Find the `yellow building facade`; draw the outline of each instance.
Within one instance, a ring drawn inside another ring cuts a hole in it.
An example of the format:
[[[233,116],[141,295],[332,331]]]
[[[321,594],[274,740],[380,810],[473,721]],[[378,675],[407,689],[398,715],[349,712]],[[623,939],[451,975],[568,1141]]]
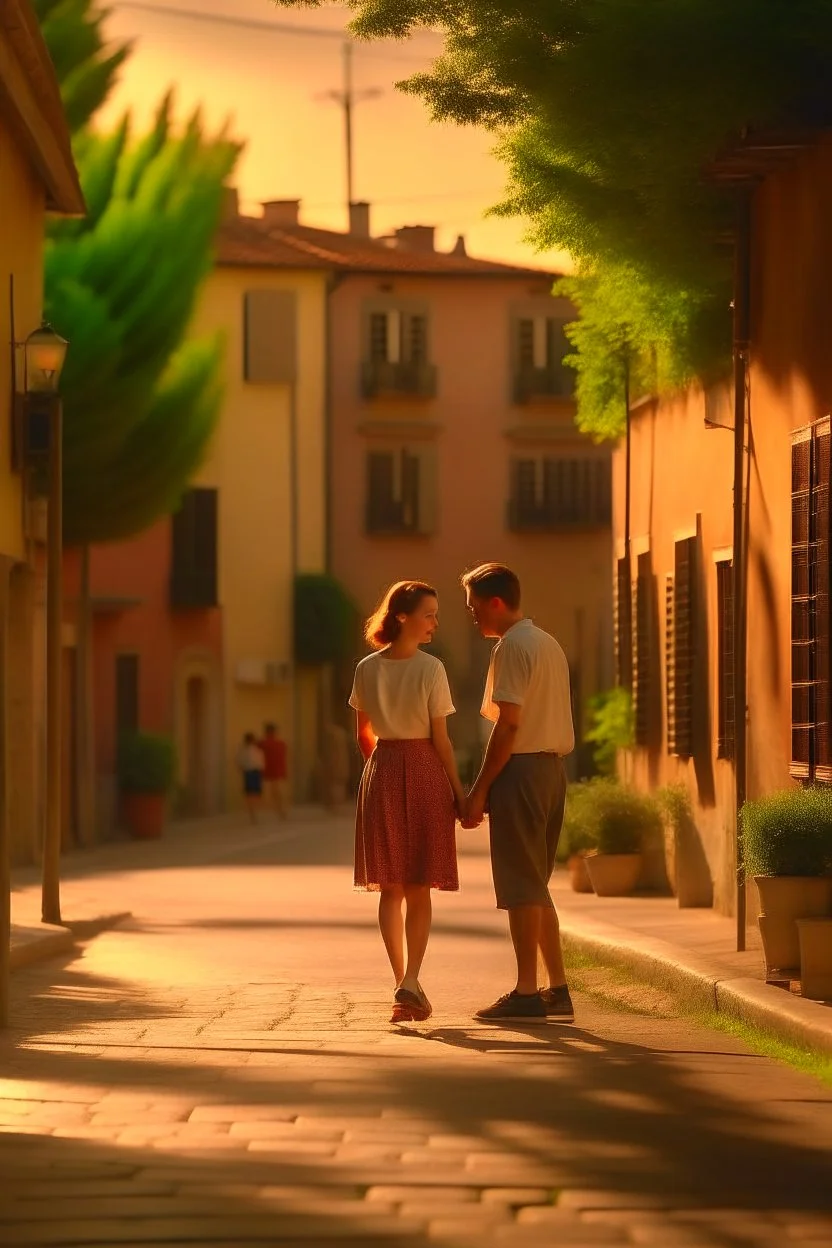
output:
[[[245,732],[260,734],[266,721],[276,723],[289,748],[289,770],[293,800],[303,802],[312,797],[319,750],[318,687],[315,674],[296,671],[293,659],[293,587],[296,573],[323,571],[326,560],[326,346],[327,266],[311,258],[307,268],[295,252],[288,254],[270,239],[261,219],[237,217],[232,199],[218,240],[217,264],[204,289],[193,331],[198,336],[220,332],[226,360],[223,409],[211,450],[194,486],[216,490],[217,522],[218,600],[222,613],[223,685],[221,714],[225,776],[224,806],[232,809],[242,804],[236,756]]]
[[[44,672],[38,657],[43,637],[43,589],[37,568],[38,552],[30,527],[23,482],[13,462],[13,427],[14,393],[23,387],[21,352],[10,344],[22,342],[40,324],[43,294],[43,240],[47,212],[82,215],[84,206],[54,71],[33,11],[26,0],[4,0],[0,12],[0,237],[0,451],[0,907],[0,1015],[4,1015],[8,946],[9,892],[8,866],[12,852],[41,843],[42,744],[45,712]]]

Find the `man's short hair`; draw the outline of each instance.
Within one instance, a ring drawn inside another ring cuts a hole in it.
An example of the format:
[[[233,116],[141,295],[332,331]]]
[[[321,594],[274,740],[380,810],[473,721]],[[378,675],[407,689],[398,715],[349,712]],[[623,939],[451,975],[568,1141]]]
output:
[[[515,573],[505,565],[493,562],[487,562],[466,572],[461,579],[461,583],[464,588],[469,589],[474,596],[481,599],[500,598],[510,610],[518,610],[521,598],[521,589],[519,579]]]

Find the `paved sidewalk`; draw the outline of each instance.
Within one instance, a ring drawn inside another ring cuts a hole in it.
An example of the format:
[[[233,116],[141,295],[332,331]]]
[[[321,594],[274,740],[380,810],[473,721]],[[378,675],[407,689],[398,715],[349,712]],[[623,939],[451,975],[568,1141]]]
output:
[[[616,1010],[579,998],[576,1026],[481,1028],[471,1021],[471,1010],[507,985],[512,963],[501,916],[494,912],[483,840],[465,837],[462,894],[437,896],[435,932],[424,976],[436,1013],[426,1026],[395,1029],[389,1025],[390,985],[375,925],[374,900],[349,889],[350,822],[312,820],[289,827],[227,828],[215,843],[177,833],[142,860],[133,845],[90,863],[98,873],[66,880],[66,917],[104,898],[110,909],[129,908],[135,917],[63,959],[19,971],[14,980],[14,1030],[0,1042],[0,1244],[129,1246],[364,1245],[515,1246],[650,1245],[666,1248],[776,1248],[788,1243],[827,1244],[832,1238],[832,1093],[812,1079],[747,1052],[732,1039],[676,1020]]]

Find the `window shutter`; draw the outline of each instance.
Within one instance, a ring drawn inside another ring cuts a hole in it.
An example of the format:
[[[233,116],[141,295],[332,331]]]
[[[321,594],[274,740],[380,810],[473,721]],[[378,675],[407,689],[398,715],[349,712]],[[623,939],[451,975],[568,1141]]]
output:
[[[650,745],[650,696],[651,692],[650,653],[650,596],[652,576],[650,570],[649,555],[640,555],[638,559],[637,575],[633,591],[634,597],[633,623],[634,643],[633,697],[634,705],[635,738],[638,745],[645,746]]]
[[[269,289],[258,289],[244,293],[244,381],[255,384],[291,384],[296,380],[297,334],[296,297],[295,292]]]
[[[197,573],[205,601],[217,602],[218,593],[218,491],[214,489],[198,489],[194,492],[194,513],[195,559]]]
[[[672,655],[673,663],[673,717],[668,706],[668,748],[670,753],[687,758],[693,753],[693,671],[695,639],[696,537],[675,542],[675,565],[673,583]]]
[[[116,699],[116,723],[117,735],[119,739],[139,731],[139,656],[135,654],[122,654],[116,656],[115,665]]]
[[[679,753],[677,745],[676,686],[676,665],[675,640],[676,634],[674,578],[672,574],[665,577],[665,682],[666,702],[667,746],[668,754],[675,755]]]
[[[632,591],[629,559],[625,557],[617,560],[615,594],[615,649],[617,682],[623,688],[631,691],[633,680],[632,619]]]
[[[370,314],[370,361],[375,362],[386,362],[388,358],[388,335],[387,314],[383,312],[375,312]]]
[[[403,450],[401,462],[401,493],[400,497],[401,511],[401,528],[407,531],[418,531],[420,518],[420,462],[419,457]]]
[[[179,511],[172,516],[171,604],[183,608],[204,608],[218,605],[218,493],[217,489],[200,487],[189,490],[184,496]]]
[[[812,492],[811,559],[815,661],[814,679],[815,683],[814,712],[815,744],[814,753],[815,779],[826,782],[832,780],[832,758],[830,754],[830,641],[829,609],[830,547],[830,440],[829,420],[815,427],[812,454]]]
[[[534,320],[530,318],[521,318],[517,324],[518,361],[522,368],[534,368],[535,363],[534,340]]]
[[[791,610],[792,744],[791,774],[798,779],[809,779],[813,758],[814,666],[811,597],[812,593],[810,552],[812,460],[812,432],[808,430],[792,445],[792,585]]]
[[[370,532],[383,530],[389,526],[389,515],[394,495],[394,462],[392,453],[371,452],[367,459],[367,527]]]
[[[415,314],[408,317],[407,328],[407,358],[410,363],[417,365],[426,363],[428,359],[427,326],[427,317],[423,314]]]
[[[717,562],[717,598],[718,694],[717,757],[733,761],[735,754],[735,695],[734,672],[734,612],[733,565],[729,560]]]

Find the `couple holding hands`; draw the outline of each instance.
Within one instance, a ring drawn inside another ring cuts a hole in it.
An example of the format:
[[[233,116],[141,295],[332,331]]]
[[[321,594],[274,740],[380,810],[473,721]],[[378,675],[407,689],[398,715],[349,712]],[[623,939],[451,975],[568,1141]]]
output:
[[[359,789],[356,818],[355,886],[379,893],[379,925],[395,980],[392,1022],[424,1021],[433,1011],[418,979],[432,926],[431,889],[458,890],[455,830],[457,817],[465,828],[478,827],[488,809],[492,868],[497,908],[507,910],[517,966],[516,987],[474,1015],[481,1022],[572,1022],[574,1014],[564,970],[558,922],[548,886],[564,814],[566,780],[563,759],[574,747],[568,662],[558,642],[522,614],[520,582],[509,567],[487,562],[461,577],[468,608],[481,635],[498,640],[492,651],[481,714],[494,723],[478,777],[468,795],[461,784],[446,720],[455,711],[443,663],[420,648],[431,642],[439,624],[437,591],[422,581],[393,584],[365,628],[365,638],[375,651],[357,665],[350,704],[355,709],[358,744],[366,761]],[[542,954],[549,983],[541,990],[538,984],[538,951]]]

